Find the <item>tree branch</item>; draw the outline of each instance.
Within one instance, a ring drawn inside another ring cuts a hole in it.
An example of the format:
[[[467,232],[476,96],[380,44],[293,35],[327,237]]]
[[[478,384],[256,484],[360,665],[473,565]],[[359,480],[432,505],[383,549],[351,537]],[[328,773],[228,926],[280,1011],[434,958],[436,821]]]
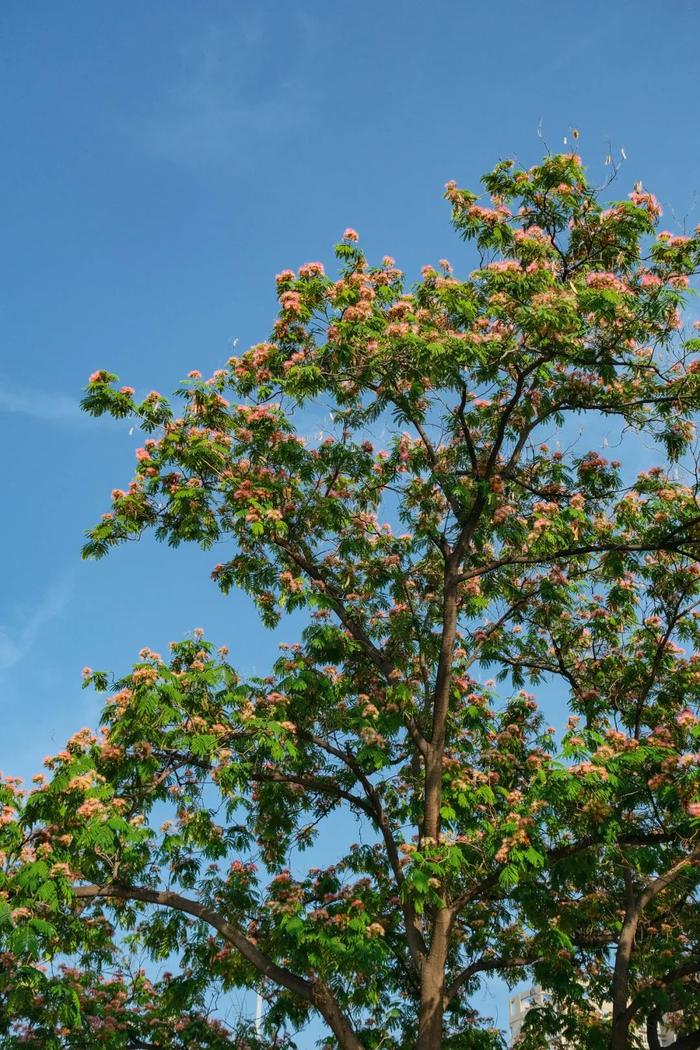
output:
[[[145,902],[167,907],[195,917],[216,929],[225,940],[232,944],[257,971],[278,985],[290,991],[316,1008],[328,1023],[344,1050],[364,1050],[327,986],[320,980],[311,982],[278,965],[263,952],[236,926],[225,919],[217,912],[198,902],[171,891],[109,883],[103,886],[93,885],[80,885],[72,888],[77,899],[112,898]]]
[[[538,954],[528,956],[516,957],[501,956],[490,958],[483,956],[464,968],[451,983],[445,991],[445,1004],[446,1006],[469,980],[478,973],[502,969],[517,969],[537,963],[542,957]]]

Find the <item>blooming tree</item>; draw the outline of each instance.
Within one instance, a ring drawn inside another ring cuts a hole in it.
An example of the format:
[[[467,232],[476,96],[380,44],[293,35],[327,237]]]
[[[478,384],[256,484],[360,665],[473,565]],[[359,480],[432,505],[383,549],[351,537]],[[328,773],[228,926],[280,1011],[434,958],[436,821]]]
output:
[[[1,960],[3,971],[0,981],[0,1031],[5,1050],[57,1050],[68,1045],[73,1050],[92,1050],[97,1046],[106,1050],[151,1050],[156,1047],[160,1050],[231,1050],[236,1046],[247,1045],[251,1050],[258,1045],[253,1031],[233,1027],[210,1015],[205,1005],[191,1004],[193,989],[189,976],[176,978],[169,974],[160,982],[151,982],[142,969],[131,973],[125,959],[122,969],[113,969],[107,974],[61,964],[50,977],[34,967],[22,967],[14,955],[4,954]]]
[[[91,375],[83,407],[92,414],[134,418],[148,434],[129,487],[112,491],[112,508],[90,532],[85,554],[95,558],[150,529],[173,546],[187,541],[222,552],[211,576],[224,592],[239,587],[253,598],[263,622],[273,627],[287,611],[304,610],[307,626],[263,678],[247,679],[200,633],[173,645],[167,660],[146,648],[108,696],[99,733],[79,731],[28,793],[6,782],[1,832],[3,937],[17,964],[70,951],[99,968],[124,930],[156,959],[182,957],[191,1011],[210,985],[257,990],[266,999],[263,1038],[278,1042],[316,1016],[339,1047],[496,1048],[502,1037],[474,1010],[474,994],[486,975],[536,979],[550,994],[522,1036],[524,1048],[550,1047],[559,1036],[587,1048],[658,1047],[662,1019],[674,1021],[677,1050],[700,1047],[700,562],[700,521],[692,417],[700,405],[700,340],[683,331],[680,312],[688,282],[700,265],[700,237],[658,232],[659,204],[640,187],[604,208],[575,154],[550,156],[529,171],[503,161],[482,180],[490,200],[447,183],[453,225],[476,249],[476,269],[460,277],[444,259],[409,287],[391,257],[370,265],[349,228],[337,248],[338,278],[314,262],[277,275],[280,312],[271,336],[207,378],[193,371],[181,388],[181,413],[156,391],[139,401],[106,370]],[[602,425],[635,460],[639,435],[658,448],[661,463],[637,475],[598,453]],[[542,719],[538,690],[570,721],[561,736]],[[297,851],[320,839],[328,864],[306,871]],[[334,833],[353,817],[361,842],[343,849]],[[323,435],[306,441],[300,431],[322,410]],[[85,669],[85,682],[107,690],[107,676]]]

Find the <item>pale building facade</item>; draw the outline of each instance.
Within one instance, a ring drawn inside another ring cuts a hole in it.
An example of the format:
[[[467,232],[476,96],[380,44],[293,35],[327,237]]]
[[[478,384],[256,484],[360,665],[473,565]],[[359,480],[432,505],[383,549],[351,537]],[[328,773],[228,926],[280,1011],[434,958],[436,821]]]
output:
[[[532,1007],[545,1004],[548,998],[546,993],[536,985],[526,990],[511,996],[509,1000],[509,1014],[510,1042],[511,1046],[515,1045],[527,1013]],[[674,1036],[672,1032],[662,1029],[659,1034],[661,1046],[670,1046],[674,1041]],[[551,1045],[559,1050],[567,1050],[568,1044],[564,1041],[560,1041]],[[606,1004],[602,1009],[603,1017],[611,1014],[612,1008]]]

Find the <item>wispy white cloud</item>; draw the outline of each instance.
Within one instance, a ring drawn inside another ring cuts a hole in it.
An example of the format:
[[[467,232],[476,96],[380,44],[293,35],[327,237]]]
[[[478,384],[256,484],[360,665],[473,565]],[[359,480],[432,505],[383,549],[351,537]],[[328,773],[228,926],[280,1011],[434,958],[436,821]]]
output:
[[[27,614],[23,615],[21,624],[14,628],[0,624],[0,671],[8,670],[29,655],[38,639],[44,626],[49,622],[63,614],[71,599],[73,591],[73,579],[71,575],[66,575],[56,582],[48,589],[35,607]]]
[[[280,22],[261,10],[239,13],[234,20],[206,23],[199,33],[187,40],[177,51],[170,79],[157,85],[156,92],[139,113],[122,114],[118,123],[122,133],[142,147],[162,157],[186,163],[199,163],[203,160],[231,158],[244,146],[247,150],[298,132],[308,119],[307,78],[302,75],[313,47],[315,29],[304,13],[289,8]]]
[[[78,422],[86,419],[80,408],[78,400],[60,392],[55,392],[28,390],[11,386],[0,381],[0,412],[24,415],[51,422]]]
[[[71,396],[59,391],[38,391],[7,384],[0,379],[0,417],[4,413],[25,416],[49,423],[69,424],[82,426],[93,424],[94,420],[80,408],[80,399],[76,396]],[[132,425],[130,421],[119,420],[105,414],[100,421],[101,427]]]

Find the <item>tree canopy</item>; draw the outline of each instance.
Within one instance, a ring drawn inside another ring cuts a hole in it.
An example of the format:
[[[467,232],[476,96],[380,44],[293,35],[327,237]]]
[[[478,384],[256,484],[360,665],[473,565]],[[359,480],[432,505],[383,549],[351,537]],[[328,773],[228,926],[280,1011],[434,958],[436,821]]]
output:
[[[83,403],[87,413],[133,419],[147,434],[129,487],[113,489],[111,508],[88,534],[85,555],[94,559],[150,530],[173,547],[187,541],[217,552],[211,577],[225,593],[238,587],[252,597],[266,626],[300,610],[306,624],[263,678],[248,679],[198,630],[163,657],[147,648],[118,682],[85,668],[85,683],[107,692],[100,731],[80,730],[26,792],[10,776],[0,789],[0,942],[8,962],[0,983],[7,1041],[80,1050],[91,1031],[111,1032],[104,1046],[178,1048],[175,1020],[193,1047],[295,1045],[295,1033],[315,1016],[343,1050],[414,1047],[496,1050],[502,1037],[474,1007],[475,992],[487,976],[537,980],[550,995],[524,1026],[522,1050],[553,1046],[557,1036],[592,1050],[658,1047],[661,1021],[673,1022],[677,1050],[700,1047],[700,516],[693,418],[700,405],[700,345],[680,313],[700,261],[700,236],[659,232],[659,203],[640,186],[609,204],[588,180],[578,155],[550,155],[529,171],[503,161],[482,179],[486,197],[446,184],[453,225],[473,256],[471,273],[442,260],[409,285],[391,257],[369,263],[350,228],[336,247],[337,277],[315,261],[277,275],[279,314],[270,336],[206,378],[193,370],[177,392],[181,407],[154,391],[142,399],[105,369],[91,375]],[[208,994],[238,988],[257,990],[266,1001],[262,1028],[227,1028],[205,1011]],[[180,973],[159,983],[114,968],[125,939],[157,960],[179,960]],[[320,841],[327,864],[307,870],[298,851]],[[621,463],[600,455],[602,430],[620,444]],[[357,842],[345,850],[339,833],[355,821]],[[55,969],[60,957],[74,956],[76,969]],[[322,413],[323,435],[307,434]]]

